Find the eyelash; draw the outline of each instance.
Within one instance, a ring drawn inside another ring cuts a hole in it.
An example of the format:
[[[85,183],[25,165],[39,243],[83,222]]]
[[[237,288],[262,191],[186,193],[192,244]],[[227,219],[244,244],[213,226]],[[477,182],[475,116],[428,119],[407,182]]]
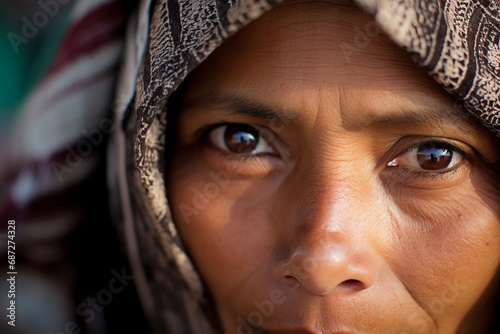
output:
[[[406,153],[420,146],[429,144],[434,145],[441,145],[445,148],[451,151],[459,153],[463,157],[467,160],[471,158],[470,157],[469,154],[458,147],[444,141],[438,140],[427,140],[425,141],[421,141],[416,143],[403,151],[403,153]]]
[[[252,127],[258,131],[261,138],[264,131],[268,131],[272,136],[272,140],[269,142],[267,139],[263,138],[262,139],[266,140],[271,147],[278,138],[276,134],[269,129],[263,126],[251,124],[244,123],[224,122],[214,124],[205,126],[196,132],[202,134],[199,136],[204,143],[209,143],[212,141],[209,137],[212,132],[216,129],[223,126],[236,125],[243,125]],[[215,144],[208,145],[213,149],[224,155],[227,158],[234,160],[240,160],[244,161],[256,159],[264,157],[268,157],[277,158],[281,157],[277,149],[274,147],[276,154],[270,153],[254,153],[242,154],[227,152],[222,152],[219,148],[215,147],[214,148]]]
[[[464,164],[460,164],[459,166],[450,170],[442,171],[438,172],[426,171],[421,171],[410,169],[405,169],[405,172],[411,174],[416,177],[423,178],[435,179],[438,178],[443,178],[446,176],[450,176],[456,173]]]

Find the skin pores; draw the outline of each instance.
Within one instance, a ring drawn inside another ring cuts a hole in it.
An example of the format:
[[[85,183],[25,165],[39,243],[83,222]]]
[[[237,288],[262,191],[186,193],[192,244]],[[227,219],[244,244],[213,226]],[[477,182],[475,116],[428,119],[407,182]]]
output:
[[[394,46],[357,7],[334,1],[286,1],[230,38],[194,72],[177,118],[175,147],[167,174],[167,192],[177,228],[208,288],[225,333],[424,333],[487,332],[487,326],[500,262],[499,166],[498,140],[470,117],[452,98],[411,62],[408,54]]]

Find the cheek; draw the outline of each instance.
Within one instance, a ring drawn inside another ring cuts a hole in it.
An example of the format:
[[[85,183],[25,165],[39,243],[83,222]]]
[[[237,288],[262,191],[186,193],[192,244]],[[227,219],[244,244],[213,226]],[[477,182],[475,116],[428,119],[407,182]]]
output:
[[[407,194],[395,201],[398,231],[394,244],[399,251],[394,252],[393,267],[414,297],[428,313],[444,322],[462,318],[477,301],[497,272],[500,261],[500,224],[498,204],[492,205],[494,196],[497,204],[500,199],[496,189],[492,189],[492,183],[478,177],[473,177],[457,187],[443,191]]]
[[[181,157],[170,169],[167,191],[175,223],[181,236],[215,299],[223,298],[239,287],[251,275],[268,265],[268,255],[272,250],[274,235],[269,223],[270,219],[269,214],[271,207],[269,199],[271,191],[268,180],[264,179],[250,181],[227,172],[213,169],[201,159],[185,163]]]
[[[472,308],[496,273],[500,262],[500,224],[498,203],[500,199],[496,185],[481,174],[474,174],[472,178],[453,188],[432,191],[416,190],[404,190],[389,192],[382,186],[375,205],[388,209],[387,217],[392,217],[391,221],[386,221],[392,236],[387,243],[387,252],[379,253],[419,305],[435,319],[451,328]],[[201,154],[179,150],[168,173],[167,191],[173,215],[181,236],[220,309],[229,306],[250,305],[258,292],[249,288],[247,282],[265,282],[258,278],[265,277],[272,265],[270,260],[281,230],[271,223],[278,218],[270,212],[278,212],[273,202],[289,206],[278,195],[290,196],[291,192],[279,188],[283,180],[275,177],[245,178],[208,163]],[[254,284],[251,288],[258,289],[259,285]]]

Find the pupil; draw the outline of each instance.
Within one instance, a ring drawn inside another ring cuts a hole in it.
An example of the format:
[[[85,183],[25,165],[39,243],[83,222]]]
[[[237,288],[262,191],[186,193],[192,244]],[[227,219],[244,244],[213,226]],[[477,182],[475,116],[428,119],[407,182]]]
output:
[[[239,124],[235,124],[231,125],[228,125],[225,131],[224,135],[226,144],[228,148],[231,152],[238,153],[251,153],[257,147],[259,136],[257,129],[247,125]]]
[[[425,144],[420,146],[417,152],[417,156],[418,162],[421,168],[431,170],[437,170],[447,168],[450,164],[453,158],[453,154],[450,150],[445,147],[439,147],[439,143],[433,143],[431,144]]]

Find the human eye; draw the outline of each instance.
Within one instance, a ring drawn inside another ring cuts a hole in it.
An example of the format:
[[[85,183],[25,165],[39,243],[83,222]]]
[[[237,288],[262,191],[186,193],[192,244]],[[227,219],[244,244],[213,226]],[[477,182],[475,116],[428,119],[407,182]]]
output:
[[[469,156],[465,151],[450,143],[437,140],[429,140],[427,141],[419,142],[409,147],[394,159],[387,164],[388,167],[400,167],[411,172],[417,173],[421,176],[436,176],[455,171],[459,169],[463,164],[469,160]]]
[[[203,155],[208,163],[215,169],[227,170],[234,175],[239,175],[243,177],[263,177],[277,170],[284,168],[286,164],[283,158],[283,153],[287,152],[284,144],[273,131],[266,127],[261,125],[252,125],[244,123],[220,123],[207,127],[201,140],[203,151]]]
[[[209,142],[216,148],[225,153],[236,155],[248,156],[265,155],[277,155],[276,151],[270,143],[272,140],[272,136],[265,129],[241,123],[228,123],[213,126],[208,133]]]

